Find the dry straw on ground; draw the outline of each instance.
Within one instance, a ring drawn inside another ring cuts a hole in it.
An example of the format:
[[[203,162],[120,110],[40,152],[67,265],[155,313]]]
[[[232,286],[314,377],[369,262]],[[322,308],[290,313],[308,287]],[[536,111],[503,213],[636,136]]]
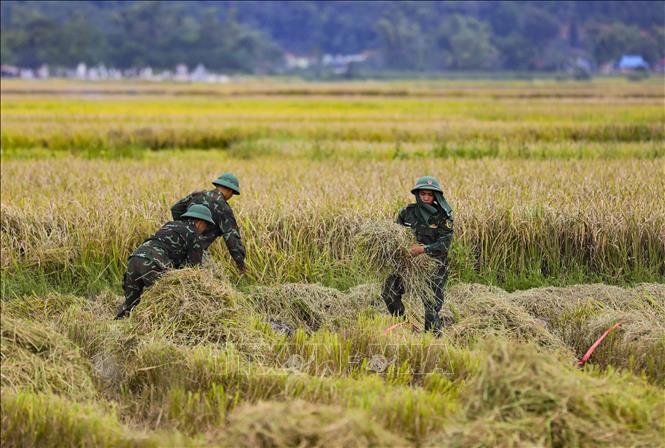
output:
[[[385,311],[386,307],[384,302],[381,297],[381,285],[378,283],[366,283],[357,285],[349,290],[347,294],[349,302],[354,304],[362,308],[373,308],[381,311]]]
[[[67,311],[70,307],[78,305],[86,305],[88,301],[78,296],[67,294],[50,293],[44,296],[32,296],[24,297],[20,299],[3,302],[2,313],[18,318],[41,321],[50,320],[56,318]]]
[[[3,389],[27,389],[38,392],[50,392],[67,396],[79,400],[94,399],[96,392],[90,374],[91,369],[88,361],[82,357],[77,348],[65,337],[55,331],[47,324],[3,315],[1,326],[2,337],[1,348],[2,369],[1,373]]]
[[[615,368],[623,368],[631,370],[638,374],[644,373],[648,379],[661,385],[665,385],[665,321],[643,312],[632,312],[610,311],[591,317],[583,329],[585,345],[589,346],[609,328],[620,321],[622,325],[613,331],[593,353],[591,360],[593,364],[602,367],[611,366]]]
[[[604,309],[622,311],[643,311],[656,314],[665,321],[665,284],[651,284],[641,284],[631,288],[622,288],[615,286],[600,284],[588,284],[563,287],[544,287],[515,292],[511,294],[511,300],[523,306],[531,313],[543,319],[552,325],[556,325],[562,313],[580,306],[588,306],[599,310]]]
[[[591,362],[601,366],[611,366],[630,369],[637,373],[645,373],[649,379],[662,384],[665,380],[665,311],[665,285],[657,284],[642,284],[632,288],[621,288],[599,284],[594,285],[580,285],[563,288],[538,288],[509,294],[509,300],[524,307],[530,314],[545,321],[549,330],[562,339],[579,358],[608,329],[619,322],[623,324],[601,343],[591,357]]]
[[[330,427],[338,428],[340,444],[350,437],[379,441],[398,432],[412,444],[426,441],[460,447],[474,444],[502,446],[547,445],[650,444],[662,431],[662,410],[658,402],[663,368],[659,286],[655,285],[611,289],[616,296],[596,299],[607,292],[602,285],[538,290],[511,293],[482,285],[456,284],[447,289],[447,302],[455,322],[446,328],[442,340],[401,328],[385,336],[383,330],[395,321],[386,315],[377,283],[361,285],[346,293],[317,285],[298,284],[266,287],[242,295],[217,273],[203,269],[184,269],[167,274],[147,292],[131,318],[118,322],[111,320],[120,297],[107,291],[89,300],[67,295],[8,302],[3,311],[3,389],[17,394],[27,390],[47,391],[78,399],[83,396],[117,403],[120,420],[144,429],[170,429],[192,435],[209,433],[211,444],[236,439],[241,432],[269,443],[303,437],[335,445]],[[562,344],[559,329],[574,323],[566,341],[584,347],[616,320],[621,319],[625,324],[600,346],[583,372],[575,369],[571,350]],[[305,416],[270,402],[259,413],[250,402],[302,398],[325,414],[320,420],[308,410]],[[276,338],[265,323],[270,317],[287,320],[306,331]],[[628,373],[602,372],[606,365],[645,373],[653,386]],[[28,437],[10,420],[2,424],[8,439]],[[296,354],[305,363],[297,370],[284,370],[285,362]],[[358,407],[380,426],[369,428],[367,418],[355,420]],[[136,434],[123,431],[111,436],[136,442]],[[57,417],[73,426],[75,413]],[[486,347],[484,340],[504,340]],[[327,405],[341,406],[327,415]],[[314,418],[304,430],[300,422]],[[228,433],[221,425],[228,417]],[[523,341],[538,343],[524,348]],[[236,404],[247,406],[234,412]]]
[[[479,285],[465,285],[455,287],[449,296],[448,306],[453,307],[459,315],[457,322],[444,329],[445,334],[457,344],[467,345],[496,336],[502,336],[523,342],[533,342],[543,346],[564,351],[569,351],[561,339],[555,335],[548,329],[543,321],[531,315],[524,309],[510,300],[510,296],[505,292]]]
[[[194,447],[198,445],[177,433],[162,434],[154,432],[148,434],[123,425],[112,411],[96,404],[75,402],[52,394],[37,394],[23,391],[15,393],[2,391],[2,430],[0,434],[0,444],[4,447],[30,447],[59,448],[64,446],[129,448]]]
[[[363,297],[359,301],[357,296],[345,294],[333,288],[329,288],[314,284],[285,284],[267,287],[256,287],[250,295],[254,308],[265,320],[274,319],[284,322],[293,328],[302,328],[308,331],[315,331],[322,328],[333,329],[339,329],[353,323],[361,312],[368,311],[367,299]]]
[[[655,446],[661,442],[665,427],[665,404],[662,400],[662,390],[644,385],[633,377],[615,374],[605,377],[594,377],[575,370],[560,358],[543,353],[533,345],[522,345],[500,340],[490,342],[485,348],[488,355],[481,371],[462,394],[466,409],[465,421],[456,427],[452,424],[446,436],[435,440],[433,444],[442,443],[453,447],[479,446]]]
[[[247,320],[239,303],[242,299],[241,294],[223,278],[218,277],[211,271],[191,268],[168,272],[154,285],[145,291],[140,302],[134,309],[129,319],[135,331],[141,334],[155,332],[169,340],[190,345],[202,342],[220,343],[242,335],[237,330]]]
[[[335,406],[317,405],[299,400],[283,402],[263,402],[238,409],[230,416],[228,428],[220,435],[219,440],[224,447],[252,447],[263,448],[286,447],[302,447],[321,448],[326,447],[349,448],[373,446],[407,446],[407,441],[387,431],[359,410],[350,410]]]

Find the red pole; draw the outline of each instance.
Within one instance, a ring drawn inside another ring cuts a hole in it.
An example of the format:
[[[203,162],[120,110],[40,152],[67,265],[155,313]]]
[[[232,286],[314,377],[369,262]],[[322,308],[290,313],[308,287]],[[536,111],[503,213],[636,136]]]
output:
[[[592,345],[585,354],[578,362],[577,366],[581,367],[588,361],[592,354],[595,350],[606,337],[615,329],[620,326],[621,326],[621,322],[617,322],[617,323],[604,332]]]
[[[405,321],[404,321],[393,325],[384,330],[384,335],[386,335],[392,331],[393,330],[407,323],[409,323]]]

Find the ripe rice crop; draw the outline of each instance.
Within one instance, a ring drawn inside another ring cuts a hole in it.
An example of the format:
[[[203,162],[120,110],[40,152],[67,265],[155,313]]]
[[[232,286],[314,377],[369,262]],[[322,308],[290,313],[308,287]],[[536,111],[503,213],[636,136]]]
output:
[[[429,144],[427,152],[442,157],[478,158],[503,156],[517,158],[613,158],[626,156],[626,149],[607,149],[619,143],[632,145],[628,157],[662,158],[663,120],[662,100],[665,96],[662,85],[654,81],[640,86],[603,82],[564,85],[517,83],[506,85],[489,83],[455,84],[411,86],[405,91],[399,84],[384,83],[376,88],[354,84],[294,87],[259,84],[203,91],[195,86],[188,88],[171,86],[157,91],[150,86],[136,86],[122,95],[101,93],[91,97],[87,92],[90,86],[71,84],[46,86],[31,93],[21,82],[3,81],[1,142],[4,151],[45,148],[51,151],[67,151],[90,156],[131,156],[146,148],[157,150],[173,148],[230,149],[237,144],[268,138],[274,146],[285,140],[323,141],[332,144],[355,142],[367,146],[379,143],[393,144],[392,156],[418,155],[407,148],[414,144]],[[563,148],[545,149],[556,144],[563,144]],[[537,148],[528,149],[535,141]],[[592,151],[587,145],[598,147]]]
[[[351,161],[287,161],[262,163],[259,171],[254,160],[230,160],[207,153],[187,153],[175,159],[159,157],[141,161],[98,161],[68,160],[3,162],[1,230],[3,275],[37,274],[51,283],[74,284],[120,281],[126,259],[138,244],[169,217],[168,210],[177,199],[197,189],[209,188],[208,180],[224,169],[239,174],[244,194],[231,200],[248,250],[246,282],[275,283],[308,281],[346,288],[378,276],[367,251],[359,250],[361,228],[394,219],[400,207],[414,200],[408,191],[417,177],[424,173],[438,174],[455,213],[455,238],[450,259],[452,280],[490,281],[510,289],[551,282],[562,283],[600,281],[611,283],[661,281],[665,276],[665,203],[660,199],[665,189],[665,170],[659,161],[508,161],[496,160],[447,162],[442,160],[355,163]],[[224,266],[231,281],[238,280],[222,242],[212,246],[212,256]],[[11,282],[2,282],[9,295]]]

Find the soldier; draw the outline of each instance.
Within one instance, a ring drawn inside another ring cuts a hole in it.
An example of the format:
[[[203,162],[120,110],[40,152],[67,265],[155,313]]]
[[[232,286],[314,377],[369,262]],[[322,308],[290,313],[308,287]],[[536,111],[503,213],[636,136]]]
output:
[[[242,242],[237,224],[232,210],[227,201],[235,194],[240,195],[239,182],[237,177],[230,173],[224,173],[211,182],[217,188],[207,191],[200,191],[194,192],[177,202],[171,209],[174,220],[179,220],[187,209],[193,204],[204,204],[210,209],[215,225],[209,227],[203,235],[203,249],[206,250],[219,236],[223,236],[225,242],[231,256],[236,263],[240,272],[244,272],[245,249]]]
[[[425,330],[438,335],[443,327],[439,313],[444,301],[444,289],[448,274],[448,252],[453,238],[453,217],[452,210],[444,198],[438,178],[431,176],[424,176],[419,178],[411,192],[416,198],[416,202],[401,209],[395,223],[411,228],[418,243],[412,246],[410,252],[413,257],[425,254],[439,261],[432,277],[429,281],[433,292],[433,297],[423,299],[425,311]],[[404,313],[404,307],[401,298],[405,291],[403,280],[398,273],[392,273],[385,281],[382,291],[382,297],[392,315],[401,317]]]
[[[119,310],[115,320],[122,319],[139,303],[141,294],[146,287],[153,285],[162,273],[168,269],[199,265],[202,261],[203,249],[203,235],[209,227],[215,226],[210,210],[202,205],[194,204],[182,215],[183,221],[172,221],[167,223],[152,236],[147,239],[133,252],[128,261],[127,270],[123,279],[123,287],[125,294],[125,301]]]

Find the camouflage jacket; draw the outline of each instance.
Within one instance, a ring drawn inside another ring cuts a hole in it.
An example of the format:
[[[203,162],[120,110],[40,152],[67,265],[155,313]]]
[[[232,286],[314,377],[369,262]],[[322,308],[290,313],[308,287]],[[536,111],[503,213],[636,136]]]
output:
[[[203,235],[204,247],[205,251],[219,236],[223,237],[230,254],[240,269],[244,268],[244,261],[246,252],[241,239],[239,229],[232,210],[222,194],[218,190],[214,190],[194,192],[174,204],[171,209],[172,215],[175,220],[180,220],[182,215],[186,212],[189,207],[194,204],[202,204],[207,206],[210,210],[216,225],[210,226]]]
[[[162,269],[179,268],[185,265],[194,266],[201,263],[203,254],[202,236],[197,231],[193,221],[189,220],[187,221],[171,221],[167,223],[153,235],[145,240],[131,256],[144,258],[157,263]]]
[[[417,241],[425,246],[425,253],[433,257],[439,258],[446,257],[452,241],[453,235],[453,218],[441,209],[435,214],[430,217],[427,223],[424,223],[417,212],[417,204],[410,204],[400,210],[395,223],[411,228],[415,236]]]

